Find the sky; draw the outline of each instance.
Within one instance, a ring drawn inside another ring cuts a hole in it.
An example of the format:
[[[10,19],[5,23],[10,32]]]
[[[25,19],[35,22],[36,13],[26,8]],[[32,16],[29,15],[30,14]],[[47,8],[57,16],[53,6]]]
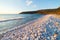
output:
[[[60,0],[0,0],[0,14],[17,14],[24,11],[31,11],[44,9],[55,8],[60,7]]]

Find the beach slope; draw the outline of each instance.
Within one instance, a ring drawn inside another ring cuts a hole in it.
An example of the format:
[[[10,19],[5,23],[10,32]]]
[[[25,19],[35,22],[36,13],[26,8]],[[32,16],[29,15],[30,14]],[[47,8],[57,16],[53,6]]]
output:
[[[50,15],[46,15],[41,18],[39,18],[30,22],[26,23],[27,24],[22,25],[22,28],[18,27],[15,29],[5,33],[1,40],[57,40],[57,38],[60,39],[60,35],[59,37],[60,33],[59,35],[60,31],[60,24],[59,26],[60,22],[60,18],[56,18],[56,15],[48,14]]]

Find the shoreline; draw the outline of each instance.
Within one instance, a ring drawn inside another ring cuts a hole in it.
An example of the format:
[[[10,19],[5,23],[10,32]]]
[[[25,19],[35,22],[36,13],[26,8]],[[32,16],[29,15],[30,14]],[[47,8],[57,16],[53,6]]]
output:
[[[35,22],[38,18],[37,19],[27,22],[24,24],[18,26],[11,29],[9,29],[5,32],[4,33],[14,30],[20,28],[20,29],[24,27],[23,26],[30,24],[31,22]],[[0,34],[4,34],[2,33],[0,33]]]
[[[54,15],[46,15],[42,17],[32,21],[30,21],[22,25],[19,26],[11,29],[9,30],[5,33],[4,34],[6,34],[7,32],[13,32],[15,30],[21,29],[27,26],[29,26],[29,24],[35,24],[36,25],[38,20],[41,23],[44,22],[49,19],[49,17],[53,16],[54,17]],[[1,35],[0,38],[2,38],[3,35],[3,33]],[[45,18],[47,18],[46,20]],[[40,21],[41,19],[42,21]],[[44,19],[45,19],[45,20]],[[36,24],[35,23],[36,23]]]
[[[34,22],[40,18],[37,18],[37,19],[30,21],[17,27],[11,28],[13,29],[8,29],[7,31],[0,33],[0,39],[2,39],[3,35],[7,33],[8,32],[10,32],[17,29],[21,29],[25,26],[33,22]]]
[[[1,34],[14,30],[20,28],[20,29],[24,27],[23,26],[30,24],[31,22],[35,22],[38,18],[37,19],[27,22],[26,23],[13,28],[9,29],[8,29],[5,31],[0,33]]]

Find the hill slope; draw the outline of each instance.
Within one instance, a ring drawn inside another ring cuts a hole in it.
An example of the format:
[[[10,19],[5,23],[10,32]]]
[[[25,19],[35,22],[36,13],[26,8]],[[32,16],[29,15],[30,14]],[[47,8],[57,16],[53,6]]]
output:
[[[28,11],[20,13],[21,14],[60,14],[60,6],[59,8],[53,9],[46,9],[34,11]]]

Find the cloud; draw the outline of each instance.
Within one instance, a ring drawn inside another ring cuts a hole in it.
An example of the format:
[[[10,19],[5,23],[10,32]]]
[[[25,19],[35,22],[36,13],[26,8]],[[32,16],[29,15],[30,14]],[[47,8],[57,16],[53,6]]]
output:
[[[38,7],[37,6],[35,3],[34,5],[34,1],[30,0],[26,0],[26,6],[30,6],[34,8]]]
[[[26,0],[26,5],[29,6],[34,2],[30,0]]]

